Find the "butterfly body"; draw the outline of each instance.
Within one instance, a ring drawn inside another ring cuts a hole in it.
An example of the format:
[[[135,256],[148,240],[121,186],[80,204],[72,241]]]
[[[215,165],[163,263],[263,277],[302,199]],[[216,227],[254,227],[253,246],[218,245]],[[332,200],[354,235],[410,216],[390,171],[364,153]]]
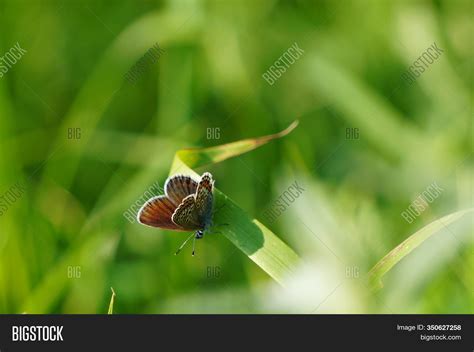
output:
[[[192,177],[184,175],[175,175],[168,178],[165,184],[165,195],[154,197],[147,201],[138,212],[137,219],[139,223],[149,226],[178,231],[195,231],[194,235],[195,239],[201,239],[212,224],[213,196],[213,189],[214,181],[210,173],[205,172],[199,181],[194,180]]]

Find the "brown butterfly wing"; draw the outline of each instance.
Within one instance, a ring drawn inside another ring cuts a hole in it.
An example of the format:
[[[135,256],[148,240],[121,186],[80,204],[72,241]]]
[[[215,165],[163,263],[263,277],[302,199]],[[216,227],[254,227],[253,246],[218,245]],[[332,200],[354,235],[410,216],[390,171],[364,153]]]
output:
[[[170,200],[174,203],[177,208],[180,205],[184,198],[191,194],[195,193],[198,186],[198,183],[189,176],[181,175],[176,175],[169,178],[168,179],[165,184],[165,193]]]
[[[202,176],[197,188],[195,196],[195,200],[198,216],[201,220],[201,222],[209,221],[211,216],[213,203],[213,189],[214,181],[211,174],[206,171]]]
[[[189,230],[195,230],[200,229],[203,227],[199,220],[199,217],[197,212],[194,194],[192,194],[183,199],[183,200],[172,215],[172,221],[176,224],[184,229]]]
[[[158,196],[152,198],[146,202],[138,212],[137,221],[145,225],[166,229],[181,231],[186,231],[184,229],[174,222],[172,220],[172,216],[177,207],[165,196]]]

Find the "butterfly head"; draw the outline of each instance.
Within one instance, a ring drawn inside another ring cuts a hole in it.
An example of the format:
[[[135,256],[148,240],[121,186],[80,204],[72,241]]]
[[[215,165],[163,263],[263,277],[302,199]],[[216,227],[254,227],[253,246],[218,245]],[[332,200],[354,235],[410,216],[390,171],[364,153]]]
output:
[[[195,234],[196,239],[200,239],[203,238],[204,234],[204,230],[202,229],[198,230],[197,230]]]

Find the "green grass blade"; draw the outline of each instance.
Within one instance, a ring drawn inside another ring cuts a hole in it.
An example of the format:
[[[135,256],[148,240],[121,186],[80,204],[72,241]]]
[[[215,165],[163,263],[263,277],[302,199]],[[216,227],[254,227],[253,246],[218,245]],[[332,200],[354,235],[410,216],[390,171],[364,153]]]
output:
[[[284,137],[297,127],[299,121],[294,121],[291,125],[281,132],[261,137],[247,139],[208,148],[200,148],[184,149],[177,152],[172,170],[182,167],[183,164],[190,168],[195,168],[211,164],[214,164],[245,153],[257,148],[275,139]]]
[[[284,286],[285,278],[291,275],[299,259],[298,255],[265,226],[258,221],[252,218],[223,193],[215,188],[215,209],[219,209],[212,220],[216,224],[229,224],[219,227],[217,231],[221,232],[225,236],[238,248],[243,252],[271,277]],[[299,124],[296,120],[284,131],[275,134],[252,139],[247,139],[214,147],[198,149],[187,149],[178,151],[175,157],[170,174],[181,173],[197,176],[193,168],[216,163],[252,150],[273,140],[287,135]]]
[[[465,215],[474,211],[474,207],[447,215],[432,222],[416,232],[401,243],[381,259],[369,272],[369,285],[375,292],[383,287],[382,278],[389,271],[401,260],[426,240],[443,228],[460,219]]]
[[[108,310],[108,315],[113,314],[113,309],[115,297],[116,295],[114,289],[111,287],[112,294],[111,297]]]

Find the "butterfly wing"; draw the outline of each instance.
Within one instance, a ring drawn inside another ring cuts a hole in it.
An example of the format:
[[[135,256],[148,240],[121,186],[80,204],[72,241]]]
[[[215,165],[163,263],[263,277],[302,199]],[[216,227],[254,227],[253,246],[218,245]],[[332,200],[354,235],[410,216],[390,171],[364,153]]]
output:
[[[156,227],[173,230],[186,231],[173,221],[172,220],[172,216],[175,210],[176,210],[176,206],[165,196],[158,196],[152,198],[145,203],[141,208],[138,213],[137,218],[138,222],[149,226]]]
[[[197,188],[195,196],[195,200],[197,212],[199,218],[201,222],[205,222],[209,221],[212,213],[213,201],[213,189],[214,181],[210,173],[206,172],[202,176]]]
[[[202,176],[199,184],[189,176],[182,175],[178,175],[168,178],[165,184],[165,195],[152,198],[144,204],[138,213],[137,219],[141,223],[150,226],[173,230],[184,231],[203,229],[210,218],[212,213],[213,199],[213,186],[214,182],[210,173],[206,172]]]
[[[189,176],[181,175],[176,175],[167,179],[165,186],[165,193],[170,200],[178,207],[180,205],[184,198],[191,194],[195,193],[198,186],[198,183]]]
[[[172,221],[177,225],[187,230],[195,230],[200,229],[203,227],[199,219],[195,201],[194,194],[191,194],[184,198],[180,205],[177,208],[172,215]]]

